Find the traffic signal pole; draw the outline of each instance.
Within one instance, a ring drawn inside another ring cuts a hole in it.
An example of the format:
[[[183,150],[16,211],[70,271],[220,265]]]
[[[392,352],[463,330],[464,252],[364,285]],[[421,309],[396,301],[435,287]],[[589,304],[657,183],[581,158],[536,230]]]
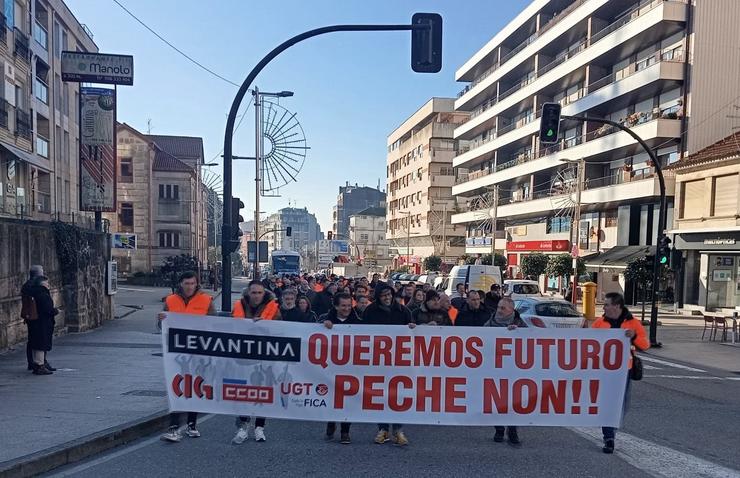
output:
[[[657,307],[657,293],[660,276],[660,255],[657,251],[666,226],[666,217],[667,209],[665,181],[660,163],[652,149],[646,144],[644,140],[630,129],[621,124],[604,118],[592,117],[585,118],[576,116],[570,116],[562,115],[560,119],[572,120],[582,122],[590,122],[606,124],[625,132],[638,142],[651,159],[654,165],[659,184],[660,196],[660,201],[658,223],[656,239],[656,252],[653,263],[653,278],[651,286],[651,313],[649,329],[649,335],[651,347],[661,347],[661,343],[657,341],[658,308]]]
[[[311,30],[292,37],[272,50],[253,68],[239,88],[232,103],[225,128],[223,163],[223,218],[231,218],[233,142],[234,129],[239,108],[247,92],[260,72],[278,55],[292,46],[306,39],[332,32],[391,31],[412,31],[412,68],[416,71],[437,73],[441,68],[441,36],[442,20],[437,14],[415,14],[412,18],[412,24],[388,25],[332,25]],[[224,220],[222,227],[222,278],[223,283],[221,309],[224,314],[231,311],[231,254],[226,246],[231,234],[232,225]],[[414,46],[420,46],[419,51],[415,50]]]

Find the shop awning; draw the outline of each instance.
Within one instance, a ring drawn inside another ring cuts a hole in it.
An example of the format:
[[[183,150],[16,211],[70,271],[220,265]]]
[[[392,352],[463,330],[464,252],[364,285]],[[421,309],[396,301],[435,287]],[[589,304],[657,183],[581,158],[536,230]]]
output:
[[[583,257],[587,267],[613,267],[624,268],[633,259],[655,254],[655,246],[615,246],[607,251],[589,255]]]
[[[24,151],[14,146],[4,142],[0,142],[0,147],[16,157],[21,160],[29,163],[50,173],[50,165],[48,161],[43,159],[39,157],[35,154]]]

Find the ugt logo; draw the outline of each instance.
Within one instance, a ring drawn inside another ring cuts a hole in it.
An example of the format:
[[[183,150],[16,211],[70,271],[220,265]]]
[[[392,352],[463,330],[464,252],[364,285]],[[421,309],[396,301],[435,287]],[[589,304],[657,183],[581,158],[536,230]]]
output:
[[[213,400],[213,389],[211,385],[204,385],[204,379],[200,376],[193,377],[191,374],[182,375],[178,374],[172,379],[172,390],[177,397],[184,397],[188,399],[193,397],[194,394],[197,398],[204,398],[208,400]]]

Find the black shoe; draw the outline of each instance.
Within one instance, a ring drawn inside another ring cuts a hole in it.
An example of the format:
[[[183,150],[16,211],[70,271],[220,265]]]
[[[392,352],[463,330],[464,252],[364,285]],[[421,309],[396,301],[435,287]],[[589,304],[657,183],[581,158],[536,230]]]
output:
[[[43,366],[35,365],[32,373],[35,375],[50,375],[54,373]]]
[[[336,425],[333,423],[327,423],[326,429],[325,440],[329,441],[333,440],[336,429]]]
[[[615,442],[613,439],[608,439],[604,441],[604,445],[602,449],[603,452],[607,454],[614,454]]]
[[[52,372],[56,371],[57,369],[51,366],[49,362],[45,361],[44,363],[44,367],[48,370]]]
[[[27,366],[27,370],[32,371],[34,370],[34,364],[30,364],[30,362]]]
[[[500,443],[504,441],[504,430],[498,431],[500,430],[497,430],[493,438],[494,442]]]
[[[340,443],[343,444],[350,444],[351,442],[350,435],[347,431],[346,433],[341,433],[340,438]]]
[[[511,445],[515,447],[519,447],[521,446],[521,442],[518,436],[518,432],[512,432],[510,431],[508,435],[509,443]]]

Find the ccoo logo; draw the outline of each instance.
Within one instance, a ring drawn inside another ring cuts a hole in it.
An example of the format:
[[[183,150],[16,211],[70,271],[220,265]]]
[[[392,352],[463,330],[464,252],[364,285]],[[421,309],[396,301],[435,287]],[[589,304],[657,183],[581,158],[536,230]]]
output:
[[[202,398],[209,400],[213,400],[213,389],[211,385],[204,385],[204,379],[200,376],[193,377],[191,374],[182,375],[178,374],[173,378],[171,385],[174,393],[177,397],[183,397],[188,399],[193,397]]]

